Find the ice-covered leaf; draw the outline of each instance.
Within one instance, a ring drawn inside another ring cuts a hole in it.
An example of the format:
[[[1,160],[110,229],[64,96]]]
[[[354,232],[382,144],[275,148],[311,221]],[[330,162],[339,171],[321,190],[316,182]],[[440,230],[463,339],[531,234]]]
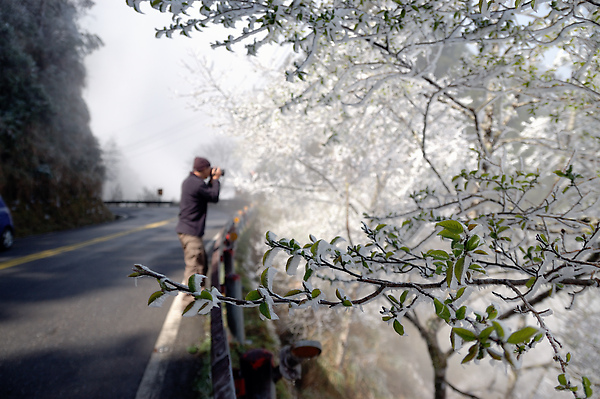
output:
[[[463,359],[461,363],[463,364],[467,363],[475,358],[479,351],[479,345],[480,344],[476,343],[470,347],[468,353]]]
[[[166,297],[164,295],[166,294],[162,291],[157,291],[152,294],[151,295],[148,300],[148,305],[154,307],[161,307]]]
[[[299,255],[294,255],[287,260],[286,266],[286,270],[287,274],[291,276],[295,275],[300,262],[303,258]]]
[[[462,278],[464,269],[465,257],[462,257],[457,260],[455,265],[454,268],[454,273],[459,284],[462,284]]]
[[[464,229],[463,225],[459,222],[452,220],[446,220],[437,223],[436,226],[440,226],[444,228],[444,230],[446,230],[457,235],[464,233]]]
[[[582,379],[582,381],[585,397],[588,398],[592,397],[593,393],[593,392],[590,380],[587,377],[583,376]]]
[[[284,295],[284,297],[288,297],[300,294],[305,292],[299,289],[294,289],[289,291]]]
[[[433,249],[434,250],[429,250],[426,254],[426,256],[428,256],[432,257],[437,260],[447,260],[451,257],[450,256],[446,251]]]
[[[259,305],[260,314],[261,313],[265,318],[270,319],[271,319],[271,313],[267,303],[264,302]]]
[[[452,332],[461,338],[465,341],[470,342],[468,341],[473,341],[477,340],[477,335],[473,332],[467,329],[458,327],[452,328]]]
[[[467,242],[465,248],[468,251],[472,251],[476,249],[479,246],[480,242],[480,237],[476,235],[474,235],[470,237]]]
[[[249,292],[248,293],[245,299],[248,301],[253,301],[261,299],[262,297],[258,290],[253,290]]]
[[[209,291],[205,290],[204,290],[200,293],[199,298],[202,299],[203,299],[211,301],[213,300],[213,296],[212,295]]]
[[[539,332],[539,329],[534,327],[528,326],[511,334],[507,340],[508,343],[513,344],[521,344],[527,342]]]
[[[201,290],[201,286],[202,280],[207,277],[206,276],[199,274],[193,274],[189,277],[188,282],[188,287],[190,288],[191,292],[197,292]]]
[[[400,335],[404,335],[404,328],[402,324],[397,320],[394,320],[393,325],[394,330]]]
[[[447,238],[453,241],[457,241],[457,242],[461,240],[461,236],[460,235],[449,230],[443,230],[439,232],[438,235],[442,237]]]

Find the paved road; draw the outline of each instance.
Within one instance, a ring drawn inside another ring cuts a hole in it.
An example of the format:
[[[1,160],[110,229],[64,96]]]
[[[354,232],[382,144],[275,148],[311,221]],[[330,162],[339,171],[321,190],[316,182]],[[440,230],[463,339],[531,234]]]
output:
[[[126,277],[135,263],[140,263],[180,281],[183,275],[182,252],[174,230],[177,208],[120,208],[114,211],[125,217],[113,223],[17,240],[12,250],[0,254],[0,398],[100,398],[134,398],[170,304],[166,304],[161,308],[146,307],[148,296],[156,289],[156,282],[149,279],[134,280]],[[212,237],[237,208],[234,204],[223,203],[210,208],[206,237]]]

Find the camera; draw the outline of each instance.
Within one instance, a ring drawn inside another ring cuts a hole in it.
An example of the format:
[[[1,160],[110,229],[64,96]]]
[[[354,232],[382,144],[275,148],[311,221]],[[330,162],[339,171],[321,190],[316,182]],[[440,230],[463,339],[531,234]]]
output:
[[[211,175],[215,175],[213,174],[215,173],[217,168],[212,168],[211,173]],[[221,176],[225,176],[225,169],[221,169]]]

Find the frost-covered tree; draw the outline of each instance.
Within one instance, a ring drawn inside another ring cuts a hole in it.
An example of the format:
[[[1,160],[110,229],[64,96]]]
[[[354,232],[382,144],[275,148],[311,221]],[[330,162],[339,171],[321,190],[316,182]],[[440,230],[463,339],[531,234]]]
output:
[[[232,33],[225,39],[214,44],[232,49],[238,43],[244,43],[249,54],[254,54],[265,44],[274,43],[290,45],[298,55],[286,75],[291,80],[298,78],[311,83],[294,100],[328,101],[336,98],[348,104],[365,104],[372,92],[383,84],[395,80],[421,84],[426,98],[425,123],[433,123],[435,103],[447,102],[476,121],[475,133],[486,150],[510,131],[506,125],[507,114],[488,119],[487,111],[503,103],[510,103],[515,110],[524,109],[534,113],[539,105],[551,105],[555,107],[554,117],[561,117],[565,106],[586,108],[598,98],[597,61],[599,10],[595,1],[492,1],[488,2],[428,1],[395,2],[389,1],[364,2],[360,1],[233,1],[127,0],[128,4],[139,10],[144,2],[159,10],[173,14],[173,24],[158,31],[157,35],[180,33],[188,36],[216,24],[232,29]],[[466,53],[452,70],[439,76],[437,68],[447,54]],[[471,103],[462,100],[467,90],[471,90]],[[487,136],[494,141],[486,144],[482,141]],[[423,127],[423,136],[428,132],[431,127]]]
[[[195,293],[197,299],[187,313],[203,313],[220,300],[259,308],[265,318],[275,318],[278,303],[293,309],[313,306],[372,309],[369,304],[379,298],[379,316],[402,336],[406,320],[421,328],[424,338],[445,326],[452,345],[451,351],[435,347],[437,338],[427,340],[435,371],[436,398],[444,398],[448,355],[458,352],[466,363],[489,358],[518,368],[525,354],[542,341],[550,345],[559,368],[557,389],[568,391],[576,397],[591,397],[591,381],[568,372],[571,355],[565,352],[549,324],[546,298],[569,293],[575,299],[581,292],[596,287],[598,240],[597,120],[598,102],[598,4],[592,1],[570,2],[385,2],[248,2],[152,1],[153,7],[174,13],[174,25],[158,32],[170,35],[178,31],[187,35],[212,23],[241,28],[219,44],[231,48],[243,41],[252,55],[263,43],[288,43],[299,53],[286,78],[296,83],[271,111],[249,112],[238,120],[246,125],[256,116],[256,130],[265,126],[262,154],[289,153],[284,174],[274,161],[259,168],[260,184],[313,190],[312,198],[338,202],[338,209],[367,212],[360,239],[348,233],[349,241],[312,238],[307,243],[268,235],[261,286],[241,302],[201,289],[193,279],[186,288],[140,266],[134,274],[161,277],[161,289],[153,298],[175,289]],[[283,267],[292,277],[300,270],[296,288],[282,293],[272,287],[277,254],[284,256]],[[392,167],[401,149],[407,149],[412,161]],[[424,324],[419,315],[422,309],[431,309],[437,318]],[[403,185],[398,172],[406,172],[408,188],[393,197],[395,187]],[[381,174],[352,167],[357,158]],[[409,169],[417,165],[416,150],[427,171]],[[183,11],[191,15],[195,3],[198,19],[184,19]],[[344,216],[339,213],[332,216],[341,226]],[[515,314],[524,314],[527,324],[522,325]],[[139,9],[143,0],[128,2]],[[370,188],[376,183],[390,192]],[[358,187],[351,197],[350,185]]]

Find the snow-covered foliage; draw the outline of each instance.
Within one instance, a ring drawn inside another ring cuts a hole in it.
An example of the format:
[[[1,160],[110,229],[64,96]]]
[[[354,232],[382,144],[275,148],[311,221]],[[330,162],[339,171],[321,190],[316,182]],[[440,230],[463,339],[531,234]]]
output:
[[[575,298],[583,292],[597,289],[599,206],[598,64],[600,8],[594,1],[405,1],[167,1],[155,0],[151,6],[174,15],[174,25],[159,31],[159,35],[206,29],[211,23],[233,28],[233,34],[217,44],[231,49],[243,42],[251,55],[267,42],[288,45],[296,52],[283,75],[290,84],[274,83],[245,102],[224,94],[218,102],[230,117],[230,129],[249,139],[244,151],[254,176],[244,186],[252,190],[270,193],[319,230],[305,242],[268,233],[262,284],[243,301],[218,297],[242,306],[259,306],[264,317],[273,318],[282,304],[291,309],[310,307],[372,309],[374,300],[383,300],[378,316],[401,336],[407,320],[416,326],[428,343],[436,371],[436,393],[444,389],[447,354],[437,345],[435,333],[445,323],[453,346],[466,364],[488,358],[519,368],[525,354],[542,341],[549,343],[559,368],[557,389],[572,393],[573,397],[591,397],[591,381],[568,371],[571,354],[564,351],[548,321],[547,297],[568,294]],[[275,267],[287,271],[297,287],[288,292],[277,292],[271,284]],[[427,308],[438,317],[428,331],[414,310]],[[527,325],[518,325],[513,315],[527,315]],[[139,11],[144,0],[128,0]]]

